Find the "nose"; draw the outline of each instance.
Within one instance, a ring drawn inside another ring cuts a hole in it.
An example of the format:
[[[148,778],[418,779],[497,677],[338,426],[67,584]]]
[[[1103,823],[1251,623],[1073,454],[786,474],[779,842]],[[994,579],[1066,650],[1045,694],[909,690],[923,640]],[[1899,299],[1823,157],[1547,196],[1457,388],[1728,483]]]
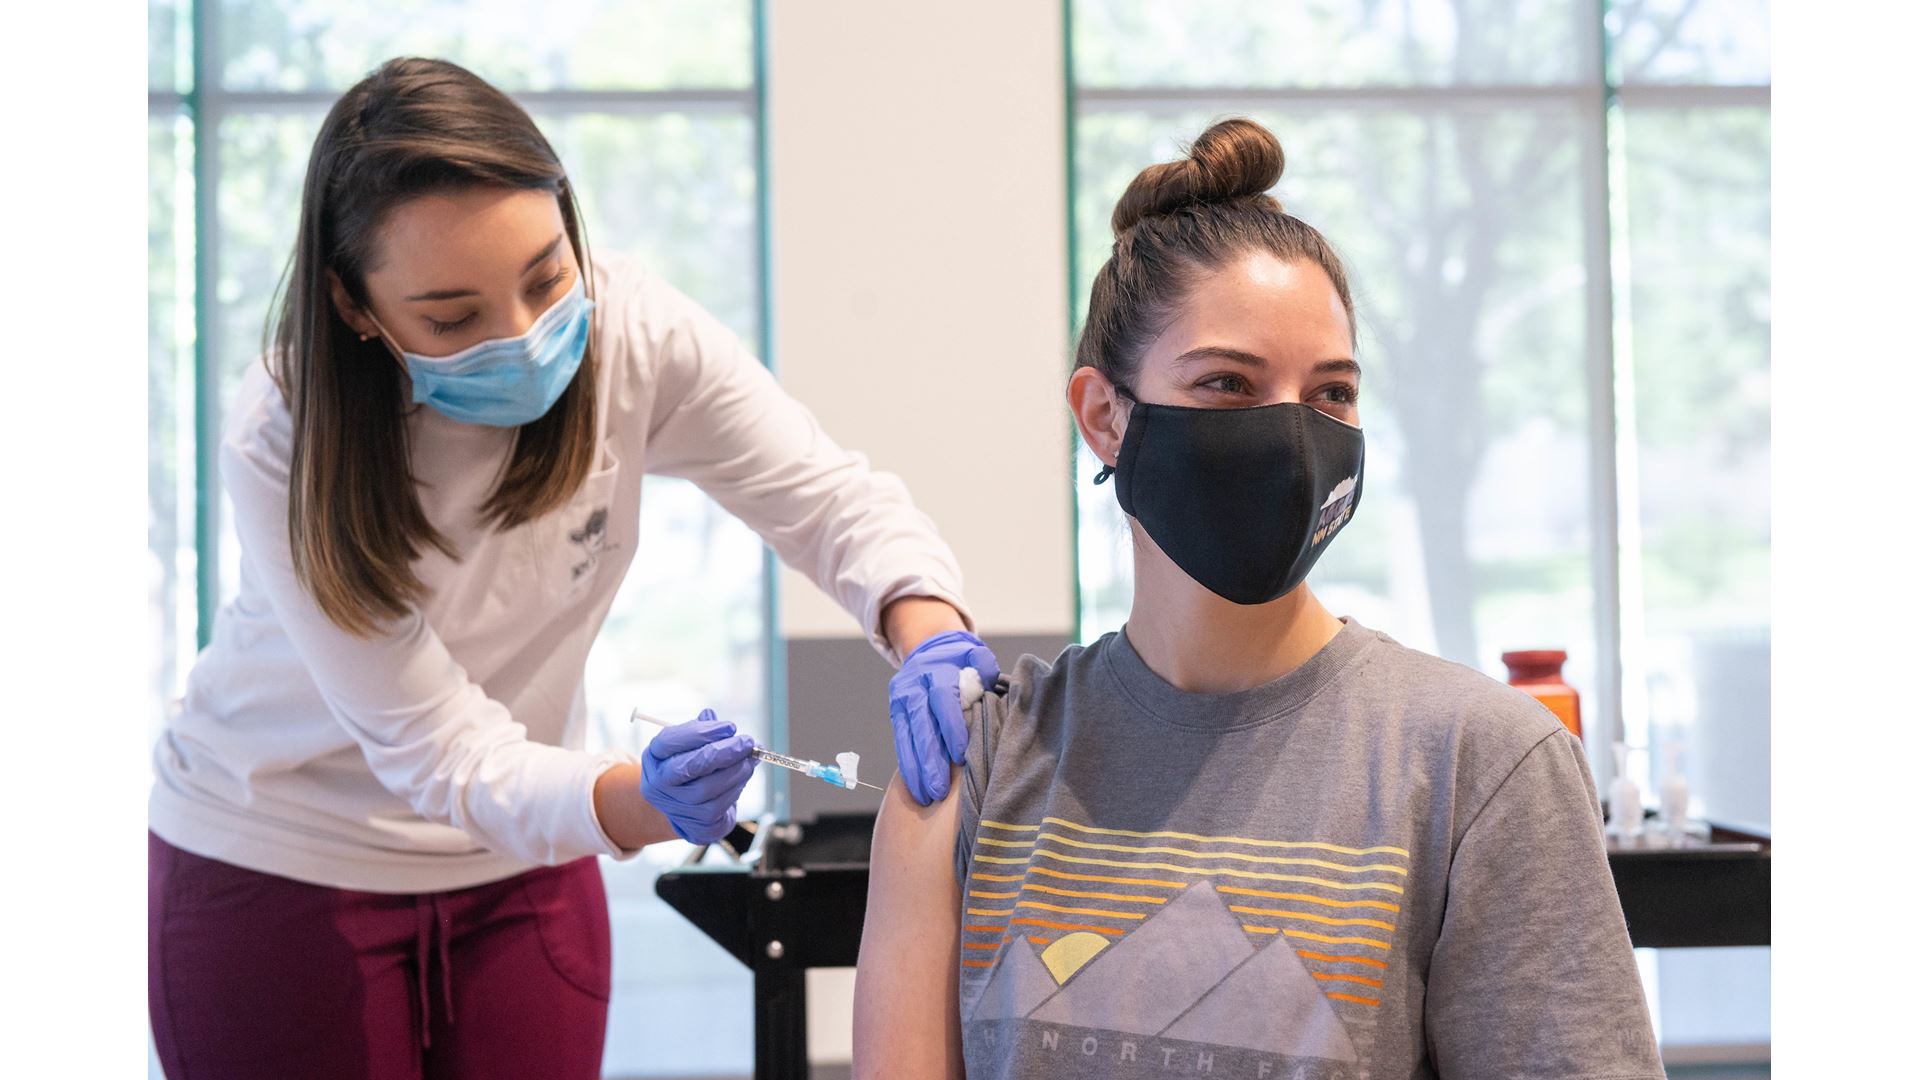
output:
[[[523,336],[530,331],[545,309],[531,306],[523,302],[516,307],[511,321],[506,330],[505,336],[516,337]]]
[[[523,298],[515,307],[512,324],[508,331],[509,335],[517,337],[525,335],[544,314],[565,299],[565,293],[554,296],[544,304],[526,302]]]

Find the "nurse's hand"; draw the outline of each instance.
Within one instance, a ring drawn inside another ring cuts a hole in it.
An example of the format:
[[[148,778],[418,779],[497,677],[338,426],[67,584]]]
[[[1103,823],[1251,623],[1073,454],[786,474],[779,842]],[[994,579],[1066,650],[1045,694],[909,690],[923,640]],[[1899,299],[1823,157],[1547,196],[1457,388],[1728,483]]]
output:
[[[737,801],[757,762],[750,754],[755,745],[751,736],[738,733],[732,722],[718,720],[711,709],[702,711],[696,720],[668,727],[650,741],[643,757],[641,790],[646,799],[667,818],[678,837],[697,844],[712,843],[727,835],[735,825]]]
[[[964,764],[968,741],[967,724],[961,701],[959,678],[962,668],[975,668],[984,687],[992,687],[1001,676],[995,656],[979,638],[964,630],[953,630],[931,636],[912,651],[890,682],[890,715],[901,777],[914,801],[924,805],[943,799],[950,789],[950,765]]]

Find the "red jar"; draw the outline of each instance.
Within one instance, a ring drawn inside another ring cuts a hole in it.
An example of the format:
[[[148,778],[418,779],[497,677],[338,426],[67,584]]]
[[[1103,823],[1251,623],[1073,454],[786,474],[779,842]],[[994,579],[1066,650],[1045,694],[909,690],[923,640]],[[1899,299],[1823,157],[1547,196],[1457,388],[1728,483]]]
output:
[[[1578,693],[1563,679],[1562,669],[1568,655],[1562,650],[1521,650],[1503,653],[1501,658],[1508,670],[1510,684],[1534,696],[1556,715],[1575,737],[1582,736]]]

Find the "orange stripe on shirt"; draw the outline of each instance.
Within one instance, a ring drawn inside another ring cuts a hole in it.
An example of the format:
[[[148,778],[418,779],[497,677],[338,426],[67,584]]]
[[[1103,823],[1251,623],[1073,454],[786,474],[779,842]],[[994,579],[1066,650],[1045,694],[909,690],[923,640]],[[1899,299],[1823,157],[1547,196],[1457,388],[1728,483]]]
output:
[[[963,948],[976,949],[997,949],[999,946],[999,942],[962,942]]]
[[[1394,846],[1378,846],[1361,849],[1318,841],[1288,841],[1232,836],[1215,836],[1165,831],[1137,831],[1101,828],[1079,824],[1063,818],[1049,816],[1043,819],[1043,823],[1064,827],[1085,833],[1143,838],[1177,838],[1209,843],[1233,843],[1265,847],[1318,849],[1346,855],[1363,856],[1374,854],[1391,854],[1410,858],[1408,850]]]
[[[1281,931],[1285,936],[1317,941],[1328,944],[1360,944],[1391,951],[1390,943],[1367,938],[1347,937],[1333,937],[1292,929],[1285,929]]]
[[[1331,926],[1365,926],[1380,929],[1391,933],[1395,928],[1393,924],[1371,919],[1341,919],[1301,912],[1236,905],[1229,905],[1230,910],[1237,913],[1300,919]]]
[[[1269,865],[1309,866],[1346,873],[1382,872],[1406,876],[1409,872],[1407,868],[1391,863],[1347,864],[1305,857],[1251,855],[1232,851],[1206,851],[1162,845],[1111,844],[1079,840],[1055,833],[1040,832],[1034,841],[1005,841],[976,837],[976,843],[1005,848],[1030,847],[1042,841],[1079,849],[1131,854],[1165,854],[1197,859],[1222,859],[1254,864]]]
[[[1377,1006],[1381,1003],[1375,999],[1360,997],[1337,992],[1330,992],[1325,995],[1328,999],[1346,1001],[1368,1006]]]
[[[1037,919],[1023,918],[1010,919],[1010,925],[1029,925],[1065,931],[1088,931],[1111,935],[1123,935],[1126,931],[1119,929],[1077,924],[1066,924]]]
[[[1184,889],[1191,883],[1186,882],[1156,879],[1147,879],[1081,874],[1057,870],[1040,866],[1030,866],[1028,874],[1037,874],[1060,879],[1117,884],[1127,884]]]
[[[1043,824],[1029,825],[1005,823],[983,818],[978,821],[980,826],[1015,832],[1034,832],[1049,824],[1089,834],[1122,836],[1133,838],[1174,838],[1209,843],[1234,843],[1265,847],[1318,849],[1349,855],[1392,854],[1409,858],[1407,849],[1394,846],[1378,846],[1361,849],[1317,841],[1288,841],[1232,836],[1218,836],[1166,831],[1138,831],[1087,826],[1063,818],[1048,816],[1043,819]]]
[[[1197,867],[1157,862],[1129,861],[1077,856],[1046,849],[1037,849],[1025,858],[999,858],[975,854],[974,861],[1014,864],[1030,863],[1036,857],[1075,865],[1108,867],[1133,871],[1158,870],[1214,877],[1224,876],[1242,879],[1297,882],[1346,891],[1375,890],[1404,894],[1405,887],[1387,882],[1340,882],[1309,876],[1242,870],[1229,867]]]
[[[1327,973],[1315,972],[1311,973],[1315,979],[1325,981],[1346,981],[1360,984],[1375,988],[1383,988],[1383,981],[1363,976],[1335,973]]]
[[[1401,910],[1398,904],[1378,900],[1336,900],[1296,893],[1255,889],[1235,886],[1219,885],[1216,890],[1223,893],[1300,901],[1334,907],[1370,907],[1397,913]]]
[[[1378,959],[1358,956],[1340,956],[1302,950],[1296,950],[1296,954],[1304,958],[1333,963],[1355,963],[1383,969],[1387,968],[1387,962]]]
[[[1088,915],[1131,920],[1139,920],[1147,917],[1145,912],[1120,912],[1101,909],[1076,907],[1057,905],[1031,900],[1022,900],[1016,903],[1015,908],[1030,907],[1059,913]]]
[[[988,960],[962,960],[963,967],[978,968],[989,968],[993,966],[994,961]]]
[[[1136,896],[1104,892],[1067,890],[1032,883],[1028,883],[1022,887],[1022,892],[1030,891],[1070,897],[1100,899],[1128,902],[1137,902],[1155,904],[1165,904],[1166,897]],[[969,893],[969,895],[986,895],[977,893]],[[1007,896],[1017,895],[1008,892]]]

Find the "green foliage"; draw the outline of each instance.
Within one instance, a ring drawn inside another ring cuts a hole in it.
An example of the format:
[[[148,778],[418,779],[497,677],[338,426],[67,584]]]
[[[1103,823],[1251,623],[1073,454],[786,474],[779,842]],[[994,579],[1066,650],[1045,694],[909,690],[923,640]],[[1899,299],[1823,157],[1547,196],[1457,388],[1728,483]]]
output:
[[[739,113],[666,113],[631,115],[541,112],[534,115],[574,180],[588,226],[591,247],[636,255],[700,302],[748,342],[757,341],[756,196],[753,120]]]
[[[1625,121],[1630,297],[1636,419],[1642,444],[1658,449],[1686,445],[1726,463],[1764,452],[1770,441],[1769,110],[1755,107],[1628,110]]]
[[[1583,62],[1579,54],[1581,6],[1558,0],[1462,0],[1448,5],[1387,3],[1378,0],[1316,0],[1279,4],[1248,3],[1243,0],[1078,0],[1074,6],[1076,71],[1082,87],[1443,85],[1461,83],[1564,83],[1573,81]]]
[[[378,4],[328,0],[268,4],[242,0],[222,0],[224,85],[233,90],[343,90],[386,59],[402,55],[441,57],[462,64],[506,91],[571,89],[626,90],[752,87],[752,5],[744,0],[548,0],[541,4],[477,4],[469,0],[391,0]]]

